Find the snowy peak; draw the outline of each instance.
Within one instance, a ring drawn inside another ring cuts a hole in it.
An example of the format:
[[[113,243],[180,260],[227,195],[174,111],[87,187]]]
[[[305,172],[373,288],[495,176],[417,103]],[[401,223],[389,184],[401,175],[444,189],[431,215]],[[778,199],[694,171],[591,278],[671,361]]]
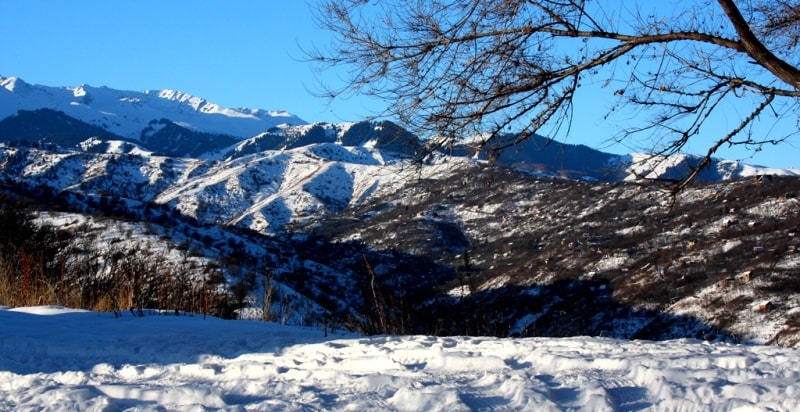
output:
[[[286,112],[255,109],[230,109],[180,91],[170,90],[159,90],[139,92],[118,90],[106,87],[94,87],[87,85],[72,87],[55,87],[30,85],[17,77],[0,77],[0,82],[5,92],[0,94],[0,120],[16,114],[20,110],[48,109],[62,112],[67,115],[127,139],[138,140],[142,131],[154,120],[167,119],[192,131],[203,133],[226,135],[241,139],[252,137],[280,124],[305,124],[306,122]]]
[[[18,79],[17,77],[6,77],[0,76],[0,86],[10,92],[14,92]]]

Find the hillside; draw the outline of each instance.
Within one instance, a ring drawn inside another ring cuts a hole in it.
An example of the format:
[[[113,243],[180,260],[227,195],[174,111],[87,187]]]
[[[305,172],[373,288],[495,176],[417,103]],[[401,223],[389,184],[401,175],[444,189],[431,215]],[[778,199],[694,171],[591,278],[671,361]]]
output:
[[[800,221],[800,181],[796,178],[777,178],[762,184],[751,179],[692,187],[675,198],[659,187],[627,183],[591,184],[567,180],[535,178],[509,170],[478,168],[470,174],[461,173],[441,179],[427,179],[415,183],[376,204],[358,205],[347,215],[328,219],[313,227],[313,233],[339,243],[356,240],[370,248],[435,263],[452,269],[433,283],[448,298],[420,309],[421,318],[446,319],[449,313],[460,313],[458,322],[439,325],[449,333],[524,336],[568,336],[584,334],[628,338],[698,337],[796,345],[798,341],[798,303],[800,288],[797,280]],[[419,272],[404,278],[397,269],[380,260],[390,290],[403,290],[417,284]]]
[[[281,152],[265,153],[218,164],[153,156],[50,152],[6,148],[2,163],[7,191],[49,204],[51,209],[149,222],[148,230],[199,255],[247,270],[223,268],[229,286],[243,280],[244,273],[259,273],[266,263],[278,282],[298,294],[296,313],[367,332],[387,332],[516,336],[561,336],[584,335],[657,339],[688,337],[796,345],[799,338],[797,266],[800,179],[776,177],[760,183],[752,179],[694,186],[674,198],[655,185],[621,182],[589,183],[560,178],[538,177],[519,171],[450,159],[418,168],[387,162],[368,150],[322,144]],[[258,285],[251,281],[254,305],[258,306]]]

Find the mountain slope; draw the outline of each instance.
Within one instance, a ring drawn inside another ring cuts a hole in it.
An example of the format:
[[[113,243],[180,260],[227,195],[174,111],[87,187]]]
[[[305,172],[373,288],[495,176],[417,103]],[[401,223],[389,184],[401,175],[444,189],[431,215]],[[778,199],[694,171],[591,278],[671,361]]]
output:
[[[587,183],[561,178],[544,177],[456,157],[413,167],[401,160],[386,161],[379,150],[322,143],[284,151],[264,152],[225,161],[178,159],[141,154],[101,154],[10,148],[0,150],[0,170],[7,180],[30,188],[97,199],[121,199],[111,210],[130,219],[149,219],[145,209],[172,211],[203,226],[252,231],[249,243],[269,234],[272,252],[237,258],[238,266],[268,259],[278,280],[297,293],[342,317],[335,319],[361,331],[530,336],[569,336],[581,334],[654,339],[684,337],[793,345],[800,343],[800,289],[793,275],[798,270],[800,181],[792,176],[757,182],[751,179],[691,187],[675,199],[657,186],[623,182]],[[185,237],[207,238],[207,245],[218,244],[205,228]],[[88,212],[99,208],[75,198],[67,203]],[[370,289],[379,288],[378,302]],[[381,323],[394,325],[391,330],[382,329]],[[209,250],[202,255],[225,256]]]
[[[401,175],[393,175],[392,168],[401,170],[403,166],[388,166],[387,159],[392,157],[377,150],[360,147],[344,147],[330,142],[282,151],[268,151],[223,161],[158,156],[147,153],[95,153],[0,146],[0,172],[5,178],[34,187],[47,187],[55,191],[75,191],[91,195],[108,196],[167,205],[185,215],[209,224],[231,224],[265,233],[283,232],[287,223],[299,224],[323,218],[327,213],[339,211],[368,200],[380,192],[389,191],[403,181]]]
[[[355,206],[350,213],[321,221],[313,232],[339,243],[354,239],[374,250],[411,255],[443,264],[453,270],[438,281],[438,288],[450,298],[405,302],[418,310],[419,321],[447,319],[454,323],[434,324],[426,327],[462,334],[570,336],[584,334],[632,338],[692,337],[794,345],[800,342],[800,286],[794,276],[800,266],[798,232],[800,228],[800,179],[779,177],[764,183],[747,180],[692,187],[676,198],[654,186],[623,183],[588,184],[569,180],[532,178],[516,172],[478,168],[418,181],[379,199],[380,203]],[[380,280],[395,300],[414,295],[418,275],[403,276],[396,265],[381,262]],[[459,313],[457,320],[447,313]]]
[[[367,121],[340,124],[320,123],[299,126],[283,125],[275,127],[264,133],[236,144],[219,152],[219,157],[229,159],[266,151],[293,149],[312,145],[329,143],[347,147],[365,147],[371,149],[378,149],[386,155],[397,156],[408,158],[413,156],[422,148],[422,144],[417,137],[393,123],[388,121],[371,122]]]
[[[58,145],[68,147],[76,146],[87,139],[92,137],[102,140],[113,140],[121,138],[103,129],[86,123],[54,110],[43,108],[34,110],[20,110],[13,115],[0,120],[0,141],[22,141],[35,142],[44,141]]]

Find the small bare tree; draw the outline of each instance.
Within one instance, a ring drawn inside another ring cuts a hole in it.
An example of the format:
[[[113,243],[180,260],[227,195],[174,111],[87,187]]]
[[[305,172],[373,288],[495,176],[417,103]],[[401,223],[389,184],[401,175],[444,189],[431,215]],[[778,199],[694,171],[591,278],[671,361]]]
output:
[[[293,298],[291,294],[285,291],[284,291],[279,294],[279,308],[280,324],[285,325],[291,317],[293,312]]]
[[[260,274],[263,292],[262,303],[262,312],[261,317],[263,322],[271,322],[274,318],[274,313],[272,309],[272,303],[274,292],[273,284],[274,278],[274,274],[272,270],[266,269],[264,273]]]
[[[677,187],[684,187],[710,160],[712,155],[723,145],[742,145],[755,152],[765,144],[778,144],[798,133],[798,126],[775,130],[768,136],[753,133],[754,125],[797,116],[800,93],[799,49],[800,3],[796,0],[717,0],[673,1],[667,7],[651,0],[610,2],[583,0],[321,0],[318,24],[335,34],[335,44],[309,52],[310,59],[323,67],[344,66],[350,69],[344,88],[324,90],[330,98],[346,93],[364,94],[392,102],[385,115],[396,117],[423,136],[437,137],[440,147],[468,134],[484,136],[479,146],[484,147],[505,133],[520,132],[510,145],[538,133],[554,136],[566,132],[582,108],[572,106],[581,90],[603,89],[620,100],[609,112],[609,116],[629,108],[642,123],[622,128],[614,139],[628,141],[639,135],[652,145],[652,153],[666,155],[677,153],[701,132],[715,136],[702,163]],[[726,116],[730,129],[710,132],[702,127],[715,116]]]

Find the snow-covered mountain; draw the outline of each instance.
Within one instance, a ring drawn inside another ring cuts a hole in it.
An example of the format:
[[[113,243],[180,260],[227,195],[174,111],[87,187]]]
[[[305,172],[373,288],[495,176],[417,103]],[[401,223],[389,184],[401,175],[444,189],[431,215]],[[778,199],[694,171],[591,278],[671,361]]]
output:
[[[620,162],[627,165],[627,174],[624,179],[630,181],[641,179],[654,179],[675,180],[684,178],[703,161],[703,157],[697,155],[677,154],[668,157],[661,155],[653,155],[641,153],[635,153],[621,158]],[[745,177],[768,176],[800,176],[800,169],[783,169],[751,165],[738,161],[713,158],[708,167],[704,168],[697,176],[697,180],[705,182],[715,182],[733,180]]]
[[[70,150],[53,150],[0,145],[0,172],[4,177],[30,186],[47,187],[55,191],[77,191],[96,196],[108,196],[165,205],[208,224],[229,224],[266,233],[283,232],[286,225],[321,219],[328,213],[341,211],[353,205],[363,203],[412,179],[414,168],[409,168],[401,154],[364,146],[344,146],[332,143],[320,143],[282,150],[264,151],[219,161],[207,159],[177,158],[153,154],[129,143],[111,141],[89,140],[82,145],[88,148],[102,147],[106,152],[98,153]]]
[[[0,141],[50,142],[67,147],[77,146],[97,151],[110,146],[118,149],[124,145],[103,142],[118,140],[143,150],[163,155],[222,160],[270,150],[292,149],[318,143],[331,143],[348,147],[361,146],[411,156],[424,150],[418,138],[389,121],[376,124],[365,122],[335,124],[309,123],[283,111],[225,108],[204,99],[173,90],[135,92],[83,85],[75,87],[54,87],[28,84],[18,77],[0,77]],[[541,175],[605,181],[620,180],[674,178],[683,176],[703,159],[690,155],[678,155],[667,158],[640,154],[621,156],[606,153],[581,145],[567,144],[536,136],[514,144],[514,134],[498,138],[477,151],[467,144],[451,146],[443,153],[450,156],[466,156],[529,171]],[[716,181],[758,175],[797,175],[799,171],[768,168],[715,158],[698,178],[704,181]],[[81,144],[92,137],[92,144]],[[498,147],[506,147],[501,151],[494,151]]]
[[[160,156],[145,153],[90,153],[72,150],[0,146],[0,189],[54,209],[144,222],[152,237],[172,239],[194,254],[254,271],[267,261],[278,282],[298,296],[293,302],[314,302],[314,320],[338,314],[334,319],[366,332],[387,332],[378,328],[369,277],[363,273],[367,261],[386,301],[394,302],[388,316],[403,322],[396,332],[550,336],[581,334],[654,339],[685,337],[796,345],[800,342],[796,313],[800,305],[800,294],[794,274],[798,269],[800,182],[796,177],[774,177],[772,181],[739,180],[689,188],[676,199],[657,187],[625,182],[587,183],[569,179],[533,176],[530,172],[491,166],[471,158],[442,156],[424,165],[409,166],[401,155],[393,157],[374,148],[321,143],[286,150],[261,152],[221,161]],[[230,270],[228,284],[237,284],[242,269]],[[308,320],[310,309],[294,308]]]
[[[139,92],[117,90],[106,87],[94,87],[87,85],[72,87],[53,87],[29,84],[16,77],[0,77],[0,119],[15,115],[21,110],[28,111],[47,109],[62,112],[71,117],[126,139],[139,141],[144,130],[153,127],[152,122],[167,118],[173,123],[190,130],[206,133],[231,136],[242,139],[252,137],[280,124],[300,125],[306,122],[284,111],[268,111],[257,109],[235,109],[225,108],[201,98],[173,90],[151,90]]]
[[[98,216],[126,229],[106,229],[98,236],[70,226],[64,229],[82,245],[110,242],[137,250],[130,238],[148,238],[150,243],[182,251],[174,261],[201,255],[208,260],[197,273],[217,272],[223,284],[258,288],[247,273],[261,273],[268,266],[301,323],[332,322],[367,333],[399,332],[522,336],[582,334],[653,339],[688,337],[793,345],[800,343],[800,293],[793,275],[798,269],[800,184],[793,171],[766,169],[718,159],[703,173],[704,181],[671,198],[662,186],[627,182],[633,178],[679,178],[701,159],[685,155],[667,158],[641,155],[617,156],[536,136],[515,144],[509,135],[477,150],[466,144],[432,152],[415,136],[392,122],[313,123],[281,121],[293,116],[268,116],[262,111],[233,111],[175,93],[137,94],[140,103],[130,103],[131,94],[103,88],[45,88],[5,78],[1,103],[17,111],[0,120],[0,193],[66,215],[54,217],[41,211],[38,220],[65,228],[64,222]],[[63,106],[24,104],[26,94],[38,102],[65,102]],[[110,129],[106,122],[120,116],[135,119]],[[246,127],[254,122],[260,125],[238,135],[226,128]],[[769,175],[766,180],[741,179],[752,175]],[[259,296],[244,299],[258,306]],[[497,153],[492,145],[509,146]],[[124,112],[139,104],[144,110]]]

